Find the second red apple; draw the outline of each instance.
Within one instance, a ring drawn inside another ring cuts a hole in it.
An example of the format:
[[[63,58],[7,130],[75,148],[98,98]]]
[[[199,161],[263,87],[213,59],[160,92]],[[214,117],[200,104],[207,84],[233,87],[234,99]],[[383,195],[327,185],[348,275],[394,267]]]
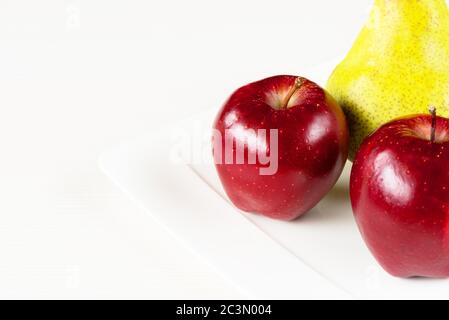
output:
[[[356,157],[351,173],[350,192],[354,215],[362,235],[372,253],[386,271],[397,277],[410,277],[419,276],[440,278],[449,276],[449,119],[426,115],[407,117],[393,121],[384,125],[364,141]]]

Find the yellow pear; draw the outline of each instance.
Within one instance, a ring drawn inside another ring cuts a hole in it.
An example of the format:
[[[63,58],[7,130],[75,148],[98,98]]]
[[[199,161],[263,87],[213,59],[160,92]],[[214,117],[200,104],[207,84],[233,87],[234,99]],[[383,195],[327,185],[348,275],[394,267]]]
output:
[[[328,81],[327,89],[342,106],[348,118],[351,133],[350,150],[350,158],[353,159],[355,154],[364,138],[381,125],[397,117],[413,114],[426,113],[430,105],[436,106],[439,114],[443,116],[449,116],[449,10],[444,0],[375,0],[369,20],[345,59],[335,70]]]

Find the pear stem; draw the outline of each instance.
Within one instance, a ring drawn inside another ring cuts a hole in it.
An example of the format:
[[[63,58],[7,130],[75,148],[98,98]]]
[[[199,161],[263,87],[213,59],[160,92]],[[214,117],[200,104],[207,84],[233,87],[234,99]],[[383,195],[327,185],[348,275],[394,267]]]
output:
[[[436,132],[436,122],[437,118],[436,117],[437,113],[436,112],[436,108],[433,106],[432,105],[429,109],[429,111],[432,117],[431,128],[431,135],[430,139],[431,143],[433,143],[435,142]]]
[[[296,79],[293,87],[291,87],[288,93],[284,99],[281,105],[281,109],[286,109],[293,95],[302,87],[305,82],[304,78],[298,77]]]

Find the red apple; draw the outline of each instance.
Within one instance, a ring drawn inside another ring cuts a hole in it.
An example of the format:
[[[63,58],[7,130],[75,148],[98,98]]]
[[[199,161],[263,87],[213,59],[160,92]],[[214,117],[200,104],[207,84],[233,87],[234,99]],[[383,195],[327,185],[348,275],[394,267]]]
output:
[[[440,278],[449,276],[449,119],[437,117],[432,109],[433,115],[421,115],[407,117],[385,124],[363,142],[354,162],[351,174],[350,190],[352,206],[357,224],[368,247],[384,269],[394,276],[403,277],[423,276]]]
[[[327,92],[314,83],[304,78],[293,76],[275,76],[245,86],[237,90],[224,105],[215,120],[213,146],[217,171],[227,194],[236,207],[248,212],[257,213],[276,219],[291,220],[299,217],[314,207],[333,186],[339,177],[346,161],[348,149],[348,130],[344,115],[340,107]]]

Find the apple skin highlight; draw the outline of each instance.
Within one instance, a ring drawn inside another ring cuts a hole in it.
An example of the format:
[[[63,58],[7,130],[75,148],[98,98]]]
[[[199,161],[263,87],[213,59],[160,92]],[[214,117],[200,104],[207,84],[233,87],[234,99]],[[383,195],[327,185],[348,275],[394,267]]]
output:
[[[363,142],[353,164],[350,183],[350,194],[354,215],[361,234],[370,250],[384,269],[392,275],[405,278],[418,277],[449,278],[449,119],[426,115],[419,115],[406,117],[387,123],[372,134]],[[434,119],[435,136],[432,142],[432,119]]]
[[[235,91],[221,109],[213,125],[214,129],[220,133],[220,138],[213,139],[213,149],[225,149],[225,135],[228,134],[232,140],[244,144],[245,161],[252,157],[258,158],[256,163],[226,164],[222,155],[222,163],[216,163],[217,172],[227,194],[235,206],[247,212],[258,213],[274,219],[293,220],[309,211],[327,194],[337,181],[347,160],[348,146],[348,131],[345,117],[340,107],[331,96],[316,84],[306,79],[293,76],[276,76],[247,85]],[[265,130],[276,129],[278,133],[277,142],[278,152],[276,173],[269,175],[260,175],[260,168],[266,166],[260,161],[258,154],[270,154],[270,141],[268,132],[263,139],[253,136],[260,129]],[[232,152],[235,161],[236,146],[234,142]]]

